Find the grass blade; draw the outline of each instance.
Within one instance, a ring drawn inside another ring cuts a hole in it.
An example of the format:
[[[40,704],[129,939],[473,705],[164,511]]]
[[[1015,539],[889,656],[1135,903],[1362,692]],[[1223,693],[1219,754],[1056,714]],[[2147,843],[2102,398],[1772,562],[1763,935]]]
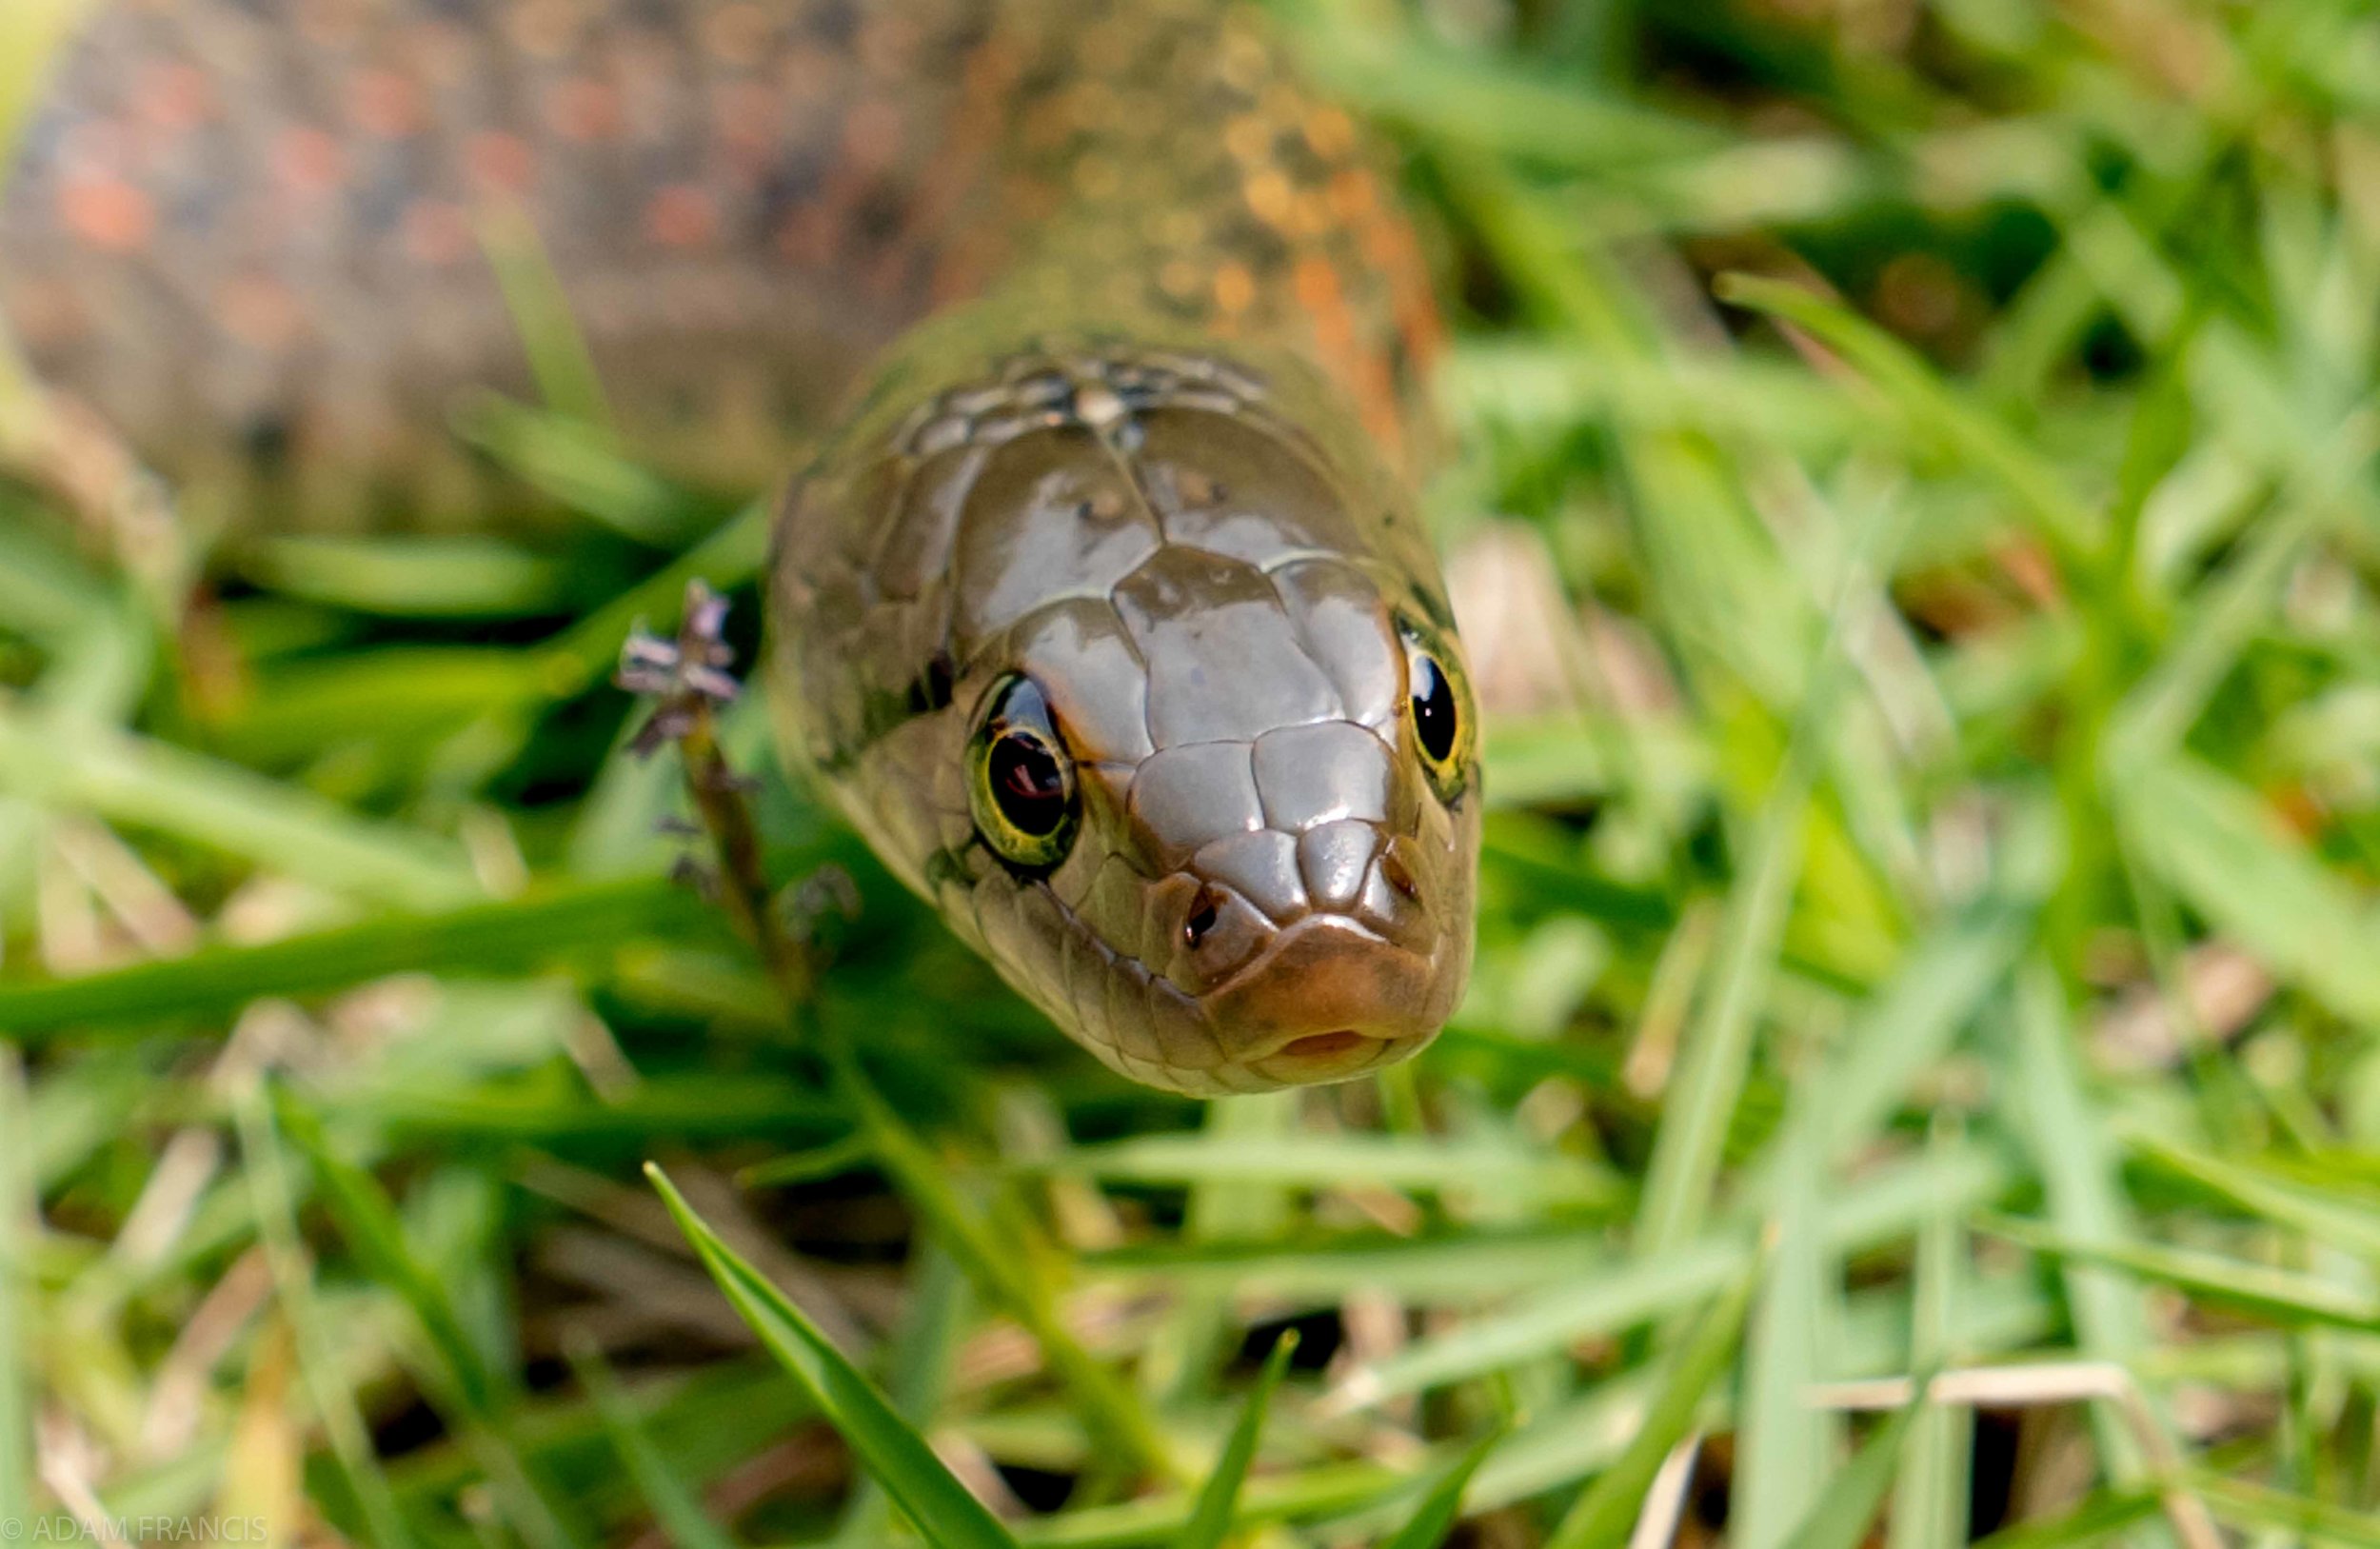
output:
[[[1745,865],[1726,900],[1716,958],[1716,982],[1687,1035],[1647,1170],[1635,1249],[1640,1255],[1658,1255],[1687,1241],[1702,1225],[1754,1052],[1754,1030],[1774,977],[1795,887],[1802,873],[1814,791],[1828,750],[1827,726],[1855,674],[1845,635],[1867,569],[1888,567],[1899,530],[1882,504],[1861,524],[1840,566],[1826,622],[1786,736],[1782,758],[1750,831]]]
[[[1714,288],[1722,301],[1778,317],[1807,331],[1868,377],[1887,401],[1917,428],[1936,438],[1965,464],[1994,478],[2031,512],[2041,530],[2071,556],[2086,552],[2095,544],[2097,522],[2055,469],[2041,460],[2023,441],[1950,389],[1909,348],[1874,325],[1798,285],[1744,274],[1722,275]]]
[[[1686,1036],[1653,1152],[1637,1219],[1636,1253],[1649,1259],[1668,1254],[1695,1237],[1705,1219],[1728,1132],[1753,1055],[1753,1031],[1774,967],[1800,860],[1812,775],[1806,759],[1790,757],[1755,824],[1745,871],[1730,893],[1720,928],[1716,984]]]
[[[588,1344],[568,1352],[573,1372],[591,1399],[620,1458],[627,1467],[658,1526],[679,1549],[732,1549],[733,1540],[710,1519],[700,1501],[656,1448],[628,1395],[623,1389],[597,1349]]]
[[[1499,1431],[1481,1438],[1431,1485],[1415,1515],[1392,1537],[1383,1542],[1379,1549],[1438,1549],[1461,1515],[1466,1491],[1476,1473],[1503,1438]]]
[[[12,149],[24,115],[36,104],[36,89],[55,56],[55,50],[85,9],[87,0],[31,0],[12,7],[0,24],[0,152]]]
[[[1718,1292],[1755,1256],[1755,1242],[1748,1232],[1709,1236],[1668,1255],[1636,1261],[1586,1281],[1555,1286],[1442,1335],[1418,1340],[1405,1350],[1349,1375],[1337,1395],[1341,1403],[1362,1403],[1456,1381],[1558,1352],[1581,1338],[1635,1327],[1673,1312],[1679,1304]],[[1976,1150],[1962,1150],[1894,1172],[1881,1173],[1828,1202],[1824,1229],[1830,1251],[1848,1252],[1900,1238],[1938,1208],[1971,1209],[1997,1196],[2009,1180],[1994,1161]]]
[[[1860,1448],[1847,1467],[1836,1473],[1813,1511],[1785,1541],[1785,1549],[1856,1549],[1864,1540],[1888,1491],[1892,1488],[1901,1449],[1915,1417],[1923,1407],[1932,1374],[1928,1372],[1915,1382],[1916,1399],[1893,1414]]]
[[[317,1296],[312,1267],[299,1234],[288,1157],[261,1084],[250,1082],[234,1096],[233,1112],[245,1162],[244,1182],[275,1284],[278,1301],[295,1334],[302,1376],[335,1460],[369,1531],[368,1541],[407,1549],[416,1541],[374,1453],[370,1433],[344,1375],[340,1340],[333,1337]]]
[[[2380,1332],[2380,1298],[2327,1281],[2209,1254],[2139,1243],[2081,1241],[2019,1220],[1990,1222],[1993,1233],[2072,1264],[2099,1265],[2172,1286],[2204,1301],[2288,1327],[2330,1326],[2364,1333]]]
[[[1798,1109],[1780,1142],[1771,1254],[1748,1336],[1742,1391],[1737,1403],[1737,1461],[1730,1516],[1740,1549],[1778,1549],[1791,1526],[1813,1510],[1837,1448],[1839,1422],[1834,1415],[1811,1412],[1806,1394],[1826,1371],[1840,1309],[1839,1270],[1825,1251],[1818,1209],[1827,1172],[1810,1105]],[[1813,1101],[1806,1087],[1796,1094],[1806,1105]]]
[[[1234,1513],[1242,1483],[1255,1458],[1269,1402],[1299,1342],[1296,1329],[1288,1330],[1277,1339],[1224,1448],[1200,1494],[1191,1519],[1180,1541],[1180,1549],[1220,1549],[1232,1529]]]
[[[1668,1454],[1694,1430],[1704,1398],[1735,1356],[1759,1279],[1756,1267],[1742,1275],[1711,1305],[1677,1350],[1660,1392],[1618,1459],[1574,1504],[1547,1541],[1546,1549],[1617,1549],[1626,1543],[1651,1485]]]
[[[1946,1052],[2005,978],[2027,935],[2024,923],[1995,909],[1961,923],[1911,949],[1899,973],[1867,1001],[1840,1042],[1838,1056],[1831,1060],[1823,1086],[1825,1099],[1811,1115],[1824,1132],[1826,1161],[1844,1162],[1904,1101],[1916,1076]]]
[[[2138,1154],[2154,1166],[2217,1193],[2244,1210],[2373,1262],[2380,1262],[2380,1211],[2369,1198],[2324,1186],[2311,1179],[2177,1145],[2137,1130],[2122,1130],[2119,1136]]]
[[[495,1412],[502,1385],[468,1335],[439,1281],[413,1254],[392,1201],[367,1171],[332,1153],[316,1117],[278,1092],[274,1107],[279,1125],[312,1166],[322,1198],[369,1278],[392,1291],[410,1310],[434,1347],[457,1396],[470,1411],[484,1416]]]
[[[491,1368],[469,1336],[441,1280],[425,1265],[408,1241],[392,1201],[369,1173],[337,1156],[329,1147],[317,1120],[284,1093],[274,1094],[279,1124],[312,1165],[325,1204],[367,1273],[404,1303],[428,1340],[441,1398],[467,1448],[487,1473],[491,1489],[509,1522],[534,1549],[560,1549],[578,1541],[549,1489],[531,1470],[511,1432],[509,1410],[516,1397],[507,1379]]]
[[[1074,1148],[1032,1162],[1034,1171],[1068,1171],[1109,1182],[1180,1184],[1263,1184],[1285,1188],[1323,1188],[1356,1178],[1379,1187],[1429,1191],[1470,1191],[1498,1197],[1523,1196],[1565,1202],[1612,1201],[1618,1194],[1616,1179],[1573,1158],[1533,1153],[1515,1142],[1453,1143],[1439,1140],[1385,1135],[1284,1136],[1257,1148],[1209,1137],[1162,1135]]]
[[[483,200],[476,224],[482,249],[496,278],[541,398],[551,411],[597,427],[611,424],[609,405],[589,347],[539,229],[524,208],[509,199]]]
[[[210,947],[181,959],[147,961],[68,980],[0,984],[0,1034],[33,1035],[116,1025],[135,1033],[156,1019],[200,1018],[228,1013],[257,998],[311,996],[398,972],[481,974],[522,970],[605,945],[690,934],[716,940],[725,929],[718,915],[689,890],[663,877],[639,877],[619,882],[568,887],[433,913],[390,916],[254,946]]]
[[[367,820],[312,794],[166,744],[107,731],[0,713],[0,790],[45,804],[76,807],[113,821],[165,831],[313,883],[343,896],[364,897],[403,908],[435,909],[482,895],[460,846],[433,836]]]
[[[1914,1421],[1910,1443],[1914,1452],[1899,1484],[1889,1526],[1888,1549],[1956,1549],[1968,1541],[1971,1511],[1973,1420],[1970,1412],[1956,1405],[1936,1404],[1926,1407]],[[1947,1208],[1928,1216],[1919,1228],[1911,1314],[1910,1370],[1935,1370],[1962,1354],[1953,1343],[1966,1276],[1966,1231],[1958,1215]],[[1929,1138],[1929,1151],[1954,1143],[1958,1127],[1954,1118],[1937,1118]]]
[[[2258,1529],[2289,1535],[2303,1535],[2326,1544],[2350,1545],[2360,1549],[2380,1549],[2380,1517],[2296,1495],[2246,1479],[2201,1471],[2191,1475],[2191,1487],[2200,1495],[2216,1516],[2242,1529]]]
[[[2085,1090],[2060,985],[2048,966],[2035,960],[2019,971],[2014,1017],[2013,1080],[2028,1098],[2026,1140],[2043,1181],[2052,1217],[2060,1232],[2073,1241],[2112,1247],[2131,1241],[2134,1234],[2112,1144]],[[2123,1365],[2147,1343],[2146,1315],[2137,1288],[2103,1269],[2074,1263],[2063,1277],[2079,1346],[2087,1357]],[[2096,1405],[2092,1419],[2101,1452],[2117,1482],[2132,1482],[2145,1464],[2126,1429]]]
[[[950,1473],[922,1436],[899,1416],[888,1399],[781,1293],[709,1229],[658,1166],[647,1163],[646,1174],[714,1280],[772,1355],[804,1386],[822,1412],[936,1549],[1015,1549],[1016,1539]]]
[[[674,547],[690,535],[691,503],[662,479],[620,455],[605,433],[585,419],[526,405],[491,391],[471,395],[459,405],[453,417],[460,434],[533,486],[624,536],[646,545]]]
[[[30,1153],[31,1128],[22,1065],[14,1046],[0,1041],[0,1521],[21,1522],[32,1515],[33,1443],[30,1370],[31,1257],[38,1203]]]
[[[1018,1319],[1041,1344],[1045,1358],[1088,1414],[1141,1467],[1160,1475],[1179,1478],[1180,1466],[1144,1408],[1110,1369],[1087,1352],[1060,1318],[1051,1290],[1039,1281],[1031,1241],[1000,1241],[976,1209],[971,1207],[929,1150],[868,1085],[854,1063],[841,1060],[838,1084],[843,1097],[859,1117],[875,1157],[988,1300]]]
[[[444,620],[492,619],[551,611],[564,602],[566,574],[559,564],[503,541],[481,538],[343,538],[307,536],[268,539],[243,557],[243,574],[276,592],[348,611],[399,619]]]
[[[972,1301],[970,1284],[948,1252],[927,1243],[916,1286],[891,1336],[894,1347],[888,1360],[886,1388],[898,1413],[919,1424],[929,1419],[945,1392]],[[882,1485],[870,1475],[853,1491],[829,1549],[875,1549],[887,1539],[894,1507]]]
[[[2368,1023],[2380,1023],[2380,918],[2348,881],[2321,864],[2248,789],[2193,758],[2178,754],[2144,761],[2122,775],[2113,796],[2127,844],[2149,871],[2274,972],[2294,982],[2341,1015]]]
[[[1976,1549],[2067,1549],[2108,1542],[2126,1531],[2161,1516],[2164,1499],[2153,1487],[2097,1492],[2068,1516],[2044,1522],[2020,1523],[1993,1534],[1979,1542]]]

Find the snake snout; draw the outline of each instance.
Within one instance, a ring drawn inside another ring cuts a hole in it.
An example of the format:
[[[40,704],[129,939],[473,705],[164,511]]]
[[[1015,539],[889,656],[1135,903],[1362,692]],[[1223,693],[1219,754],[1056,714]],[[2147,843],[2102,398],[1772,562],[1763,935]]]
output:
[[[1429,1042],[1447,1013],[1442,978],[1430,955],[1414,953],[1384,941],[1344,915],[1316,914],[1282,931],[1257,960],[1210,996],[1207,1003],[1225,1051],[1235,1062],[1271,1081],[1289,1083],[1343,1079],[1404,1058]]]
[[[1200,1003],[1226,1061],[1272,1085],[1347,1079],[1400,1059],[1424,1045],[1448,1012],[1449,983],[1427,909],[1426,869],[1411,840],[1361,819],[1334,819],[1292,834],[1265,828],[1212,842],[1193,854],[1172,901],[1175,950],[1169,980]]]

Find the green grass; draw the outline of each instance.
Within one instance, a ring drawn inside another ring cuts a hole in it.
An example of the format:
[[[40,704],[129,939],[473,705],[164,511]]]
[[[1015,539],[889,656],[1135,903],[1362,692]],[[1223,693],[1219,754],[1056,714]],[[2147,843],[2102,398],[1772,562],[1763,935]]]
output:
[[[1394,7],[1309,0],[1280,7],[1319,73],[1395,148],[1456,328],[1437,387],[1455,455],[1427,498],[1459,578],[1517,553],[1561,606],[1516,636],[1501,596],[1459,593],[1493,708],[1478,984],[1452,1030],[1415,1066],[1353,1087],[1200,1105],[1121,1083],[1038,1023],[773,765],[753,706],[725,717],[782,882],[846,870],[862,907],[817,917],[833,960],[801,1035],[719,914],[669,878],[675,771],[629,762],[608,667],[638,620],[665,627],[692,576],[733,589],[746,655],[767,520],[676,487],[615,451],[602,394],[531,241],[488,220],[548,403],[459,405],[458,431],[577,521],[538,541],[295,541],[248,552],[187,650],[143,582],[91,564],[11,489],[0,510],[0,1518],[264,1513],[292,1537],[391,1545],[1620,1545],[1678,1444],[1700,1437],[1681,1541],[1762,1549],[2192,1543],[2173,1497],[2251,1543],[2380,1543],[2380,25],[2347,0]],[[2082,1360],[2128,1374],[2022,1420],[1924,1405],[1854,1417],[1814,1407],[1821,1383]],[[0,85],[8,124],[52,23],[32,13]],[[0,456],[37,427],[0,351]]]

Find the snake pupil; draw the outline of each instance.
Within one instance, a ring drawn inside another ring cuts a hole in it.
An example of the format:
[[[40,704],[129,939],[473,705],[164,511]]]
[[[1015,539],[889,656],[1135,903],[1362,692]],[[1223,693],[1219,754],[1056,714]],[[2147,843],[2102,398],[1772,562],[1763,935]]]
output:
[[[1066,816],[1065,778],[1054,755],[1035,738],[1022,733],[1011,732],[998,738],[990,751],[990,774],[995,795],[1002,814],[1022,832],[1040,838],[1055,831]]]
[[[1452,686],[1435,660],[1424,655],[1416,657],[1412,705],[1416,731],[1422,749],[1433,762],[1442,764],[1452,756],[1458,740],[1458,707]]]

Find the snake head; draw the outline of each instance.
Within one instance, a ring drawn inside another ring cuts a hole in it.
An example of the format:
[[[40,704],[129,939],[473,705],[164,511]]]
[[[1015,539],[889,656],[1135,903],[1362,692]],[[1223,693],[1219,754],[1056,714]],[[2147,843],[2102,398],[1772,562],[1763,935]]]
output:
[[[991,383],[956,386],[796,497],[776,566],[786,673],[808,701],[808,751],[875,846],[1021,991],[1113,1069],[1153,1085],[1205,1096],[1349,1079],[1418,1053],[1451,1015],[1468,975],[1478,824],[1477,717],[1435,560],[1398,491],[1328,388],[1281,365],[1259,376],[1237,362],[1093,348],[1011,357]],[[929,661],[874,686],[835,682],[881,638]],[[843,513],[872,544],[841,582],[832,556],[800,529]],[[872,727],[867,707],[898,703],[907,713]]]

